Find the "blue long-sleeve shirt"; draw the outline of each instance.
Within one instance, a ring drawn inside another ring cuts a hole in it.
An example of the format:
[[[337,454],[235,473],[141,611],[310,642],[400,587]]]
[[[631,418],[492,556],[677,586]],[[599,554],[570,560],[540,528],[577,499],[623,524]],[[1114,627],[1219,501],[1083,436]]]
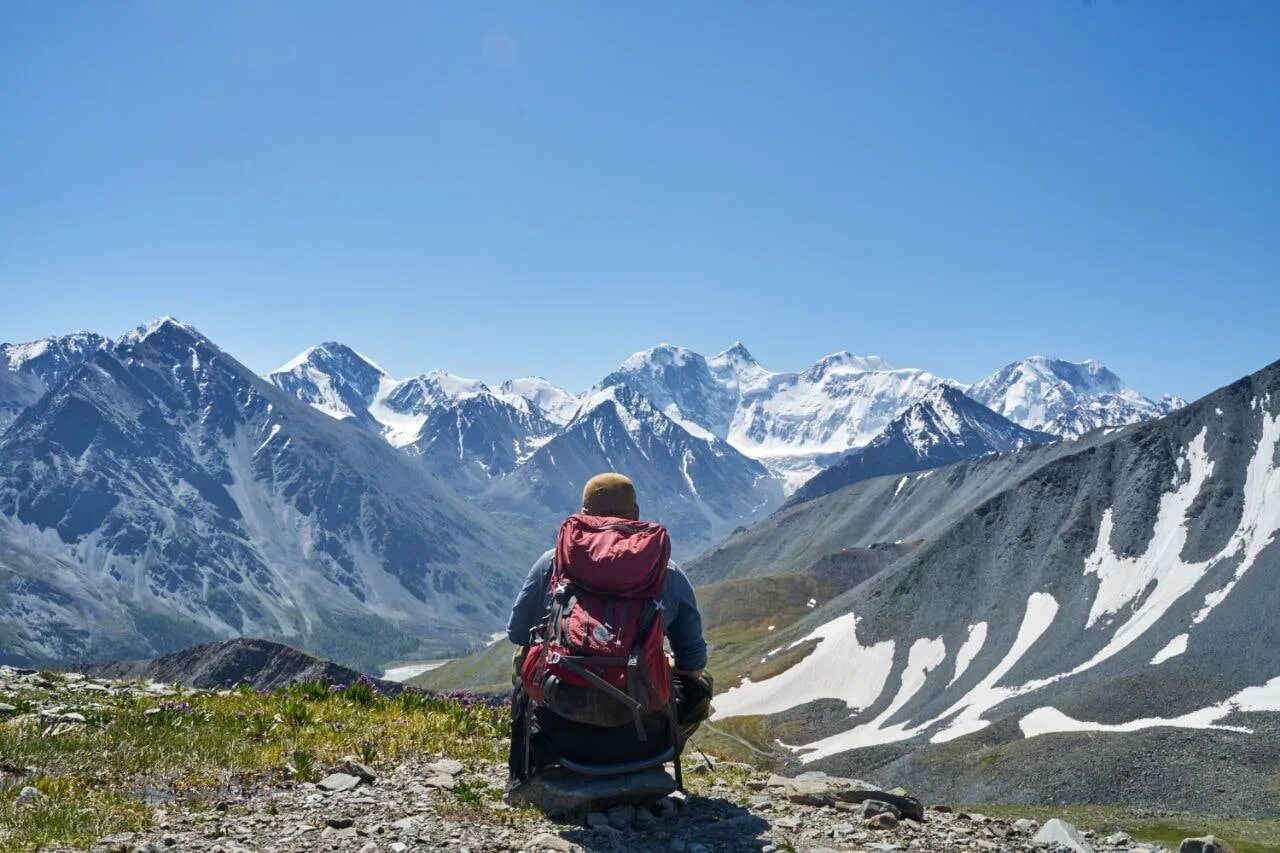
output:
[[[682,570],[674,563],[670,562],[662,591],[664,626],[674,657],[676,670],[695,671],[705,668],[707,659],[706,643],[703,637],[701,617],[692,585]],[[553,549],[548,551],[533,564],[513,606],[507,627],[507,635],[511,642],[520,645],[527,644],[532,629],[546,614],[550,601],[549,581],[554,553]]]

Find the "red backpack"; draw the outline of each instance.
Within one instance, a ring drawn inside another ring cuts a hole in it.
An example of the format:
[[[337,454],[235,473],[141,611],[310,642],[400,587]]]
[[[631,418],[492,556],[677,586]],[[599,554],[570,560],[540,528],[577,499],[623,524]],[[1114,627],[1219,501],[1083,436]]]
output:
[[[617,726],[633,720],[642,741],[646,736],[641,716],[670,709],[671,674],[664,648],[662,592],[670,555],[670,541],[663,525],[580,514],[568,517],[559,530],[549,584],[550,604],[546,618],[535,630],[520,669],[522,688],[532,701],[567,719],[598,726]]]

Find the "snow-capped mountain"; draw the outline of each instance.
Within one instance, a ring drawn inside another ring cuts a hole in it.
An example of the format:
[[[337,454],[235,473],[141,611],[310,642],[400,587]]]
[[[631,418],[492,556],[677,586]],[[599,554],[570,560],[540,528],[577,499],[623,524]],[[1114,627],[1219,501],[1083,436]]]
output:
[[[494,393],[484,383],[437,370],[412,378],[397,381],[371,360],[342,344],[326,343],[308,349],[287,364],[267,375],[268,381],[334,418],[353,421],[381,435],[388,443],[419,459],[428,469],[465,491],[476,492],[495,478],[506,475],[554,433],[568,394],[547,383],[538,386],[531,380],[521,380],[516,387],[557,407],[557,415],[550,415],[528,397],[514,390]]]
[[[1005,366],[967,389],[970,396],[1018,424],[1064,437],[1075,437],[1098,428],[1119,426],[1164,415],[1185,405],[1185,401],[1173,395],[1165,395],[1160,402],[1152,401],[1123,383],[1118,376],[1096,361],[1088,360],[1078,363],[1041,356],[1033,356]]]
[[[964,459],[991,453],[1006,453],[1056,440],[1056,436],[1023,428],[979,403],[954,386],[940,384],[922,400],[910,406],[869,443],[847,454],[836,464],[822,471],[793,494],[789,503],[794,504],[813,499],[859,481],[891,474],[903,474],[939,467]]]
[[[384,426],[372,416],[369,409],[394,382],[384,370],[371,360],[341,343],[326,342],[305,350],[288,363],[267,375],[268,380],[300,400],[336,419],[354,421],[363,426],[380,430]]]
[[[502,623],[522,564],[536,550],[517,533],[480,512],[404,454],[353,424],[339,422],[257,377],[189,326],[165,317],[91,353],[84,363],[22,414],[0,441],[0,660],[35,661],[148,655],[212,638],[244,634],[278,637],[337,658],[369,665],[428,646],[459,648]]]
[[[49,337],[33,342],[18,344],[0,344],[0,434],[4,431],[24,409],[36,402],[48,391],[57,385],[96,350],[108,343],[100,336],[86,331],[59,337]]]
[[[734,528],[766,515],[782,503],[782,485],[761,465],[714,436],[695,435],[665,415],[651,400],[625,385],[613,385],[588,394],[571,422],[504,480],[496,483],[482,498],[490,508],[518,512],[541,520],[554,521],[580,508],[582,485],[594,474],[609,470],[625,472],[636,484],[644,517],[668,525],[677,553],[691,554],[718,540]]]
[[[1187,792],[1186,800],[1232,812],[1266,801],[1280,758],[1272,748],[1280,716],[1280,572],[1280,361],[1163,418],[1008,454],[971,459],[934,471],[865,481],[781,511],[688,566],[694,582],[801,571],[826,554],[898,540],[919,544],[883,571],[758,642],[762,676],[740,682],[716,698],[717,716],[764,715],[753,728],[769,736],[771,721],[785,721],[785,743],[794,763],[843,775],[867,766],[927,796],[1002,803],[1013,797],[1083,797],[1080,802],[1170,803],[1164,780],[1223,774],[1232,782]],[[1223,755],[1267,755],[1255,766],[1222,761]],[[1159,753],[1164,773],[1152,773],[1143,761]]]
[[[649,398],[668,416],[692,432],[723,438],[747,456],[760,460],[794,489],[848,450],[868,442],[909,405],[925,397],[943,379],[920,369],[895,369],[878,356],[858,356],[845,352],[829,355],[800,373],[774,373],[761,366],[741,343],[710,359],[684,348],[664,345],[633,355],[603,381],[602,386],[626,385]]]
[[[557,424],[565,424],[569,422],[577,410],[580,403],[579,397],[552,383],[541,377],[534,376],[504,381],[499,388],[499,394],[508,398],[517,397],[525,399],[541,409],[546,417]]]
[[[388,438],[407,453],[420,459],[430,470],[471,493],[510,473],[555,433],[558,427],[539,407],[519,395],[495,394],[480,381],[463,379],[438,370],[394,385],[371,409],[375,417],[388,426]]]

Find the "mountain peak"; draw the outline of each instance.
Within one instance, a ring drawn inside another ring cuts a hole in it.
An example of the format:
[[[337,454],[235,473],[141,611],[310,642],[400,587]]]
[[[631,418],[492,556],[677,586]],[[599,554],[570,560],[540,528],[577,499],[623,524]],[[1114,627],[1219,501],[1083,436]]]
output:
[[[483,381],[458,376],[441,369],[432,369],[418,378],[423,381],[431,383],[449,398],[453,399],[480,394],[492,394],[489,388]]]
[[[327,341],[307,348],[285,364],[270,372],[267,376],[290,372],[305,365],[310,365],[326,371],[333,368],[356,365],[363,373],[371,371],[383,377],[390,376],[377,362],[341,342]]]
[[[867,372],[891,370],[892,366],[884,359],[875,355],[859,356],[847,351],[840,351],[827,355],[820,359],[803,373],[812,377],[818,378],[832,372]]]
[[[163,315],[150,322],[136,327],[120,337],[119,342],[123,344],[136,344],[144,342],[156,335],[165,332],[177,332],[185,336],[202,340],[207,340],[194,326],[184,323],[169,315]]]
[[[718,359],[733,360],[758,364],[757,360],[754,357],[741,341],[735,341],[734,344],[716,357]]]
[[[702,356],[688,348],[667,343],[663,343],[651,348],[634,353],[624,361],[620,367],[618,372],[630,372],[655,366],[663,367],[672,366],[682,367],[691,362],[702,360]]]

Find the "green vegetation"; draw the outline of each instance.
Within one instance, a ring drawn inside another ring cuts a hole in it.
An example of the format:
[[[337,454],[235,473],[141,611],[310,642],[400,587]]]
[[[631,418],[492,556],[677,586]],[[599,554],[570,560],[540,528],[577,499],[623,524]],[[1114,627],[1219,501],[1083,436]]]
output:
[[[1258,820],[1235,818],[1136,815],[1126,809],[1106,806],[1064,805],[1041,806],[1018,804],[1014,805],[976,805],[962,808],[990,816],[1011,819],[1029,817],[1042,822],[1055,817],[1105,836],[1122,830],[1140,841],[1162,843],[1176,851],[1182,839],[1212,834],[1230,843],[1237,853],[1275,853],[1280,850],[1280,820]]]
[[[251,782],[315,781],[327,765],[350,753],[369,763],[392,763],[407,754],[445,754],[464,761],[504,759],[509,717],[507,708],[470,696],[445,697],[416,694],[413,699],[383,697],[365,681],[344,687],[311,682],[267,693],[245,688],[215,693],[186,693],[163,699],[130,694],[94,695],[100,711],[83,711],[87,721],[56,732],[32,713],[0,721],[0,769],[39,768],[37,779],[0,790],[0,853],[31,850],[53,845],[84,845],[104,835],[143,828],[149,823],[146,797],[214,797],[221,786]],[[19,806],[16,801],[22,785],[31,784],[45,794],[36,804]],[[35,691],[5,701],[26,709],[38,698]],[[468,788],[458,798],[484,799],[492,793]]]
[[[507,695],[511,692],[512,660],[515,646],[504,640],[492,644],[473,654],[451,661],[437,668],[410,679],[409,684],[431,690],[450,690],[461,689],[496,695]]]

